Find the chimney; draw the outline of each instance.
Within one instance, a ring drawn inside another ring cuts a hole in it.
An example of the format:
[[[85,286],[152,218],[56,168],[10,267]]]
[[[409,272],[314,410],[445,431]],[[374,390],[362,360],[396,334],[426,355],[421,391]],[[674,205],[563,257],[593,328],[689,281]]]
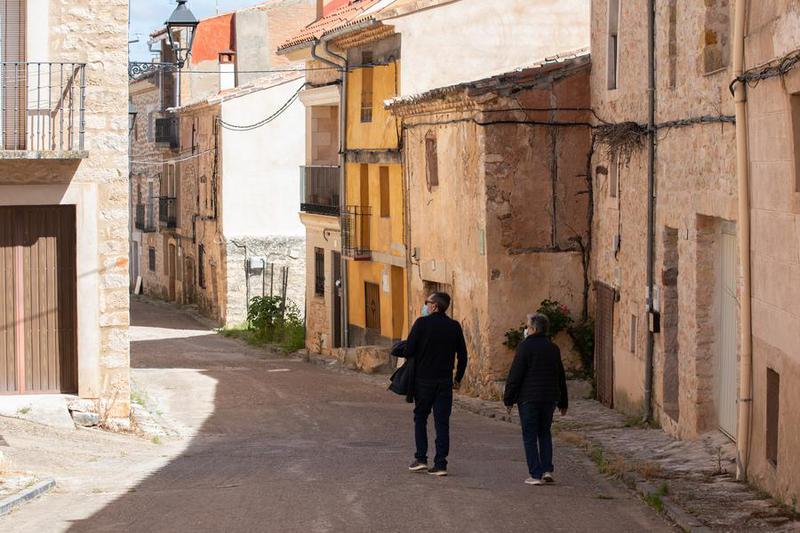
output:
[[[317,20],[323,17],[325,0],[316,0],[316,18]]]

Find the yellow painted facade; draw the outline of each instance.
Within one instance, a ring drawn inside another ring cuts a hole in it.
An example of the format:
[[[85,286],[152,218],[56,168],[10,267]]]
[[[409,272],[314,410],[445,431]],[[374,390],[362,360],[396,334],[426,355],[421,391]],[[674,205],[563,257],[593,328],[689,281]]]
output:
[[[367,227],[368,248],[371,252],[371,260],[351,260],[348,264],[348,312],[352,344],[374,343],[376,334],[380,336],[383,342],[403,338],[408,334],[406,305],[407,283],[405,264],[404,192],[402,166],[396,162],[374,163],[374,160],[392,160],[386,155],[399,150],[397,120],[384,108],[383,101],[396,96],[399,77],[399,64],[395,62],[387,65],[353,69],[348,75],[347,148],[350,153],[373,154],[369,163],[347,162],[345,169],[347,205],[369,208]],[[368,332],[368,292],[371,283],[373,301],[377,293],[379,318],[372,309],[372,320],[379,322],[380,328],[371,327]],[[363,120],[364,94],[371,95],[371,120]],[[364,89],[365,78],[372,89]]]

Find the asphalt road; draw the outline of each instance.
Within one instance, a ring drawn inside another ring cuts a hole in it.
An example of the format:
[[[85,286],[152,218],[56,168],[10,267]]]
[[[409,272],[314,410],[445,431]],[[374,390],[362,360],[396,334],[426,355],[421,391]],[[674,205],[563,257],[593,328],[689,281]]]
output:
[[[182,435],[158,446],[140,442],[129,463],[107,470],[94,468],[92,477],[105,476],[105,499],[82,483],[32,503],[10,516],[9,530],[0,518],[0,531],[67,530],[73,532],[129,531],[142,532],[383,532],[443,531],[476,532],[555,531],[671,531],[659,516],[615,481],[604,479],[582,453],[561,442],[556,444],[556,485],[539,487],[523,485],[526,473],[519,427],[457,410],[451,421],[451,452],[448,478],[409,473],[405,468],[413,458],[412,409],[399,397],[363,378],[264,353],[210,333],[190,318],[163,306],[133,302],[132,359],[134,377]],[[159,468],[148,467],[147,454],[164,457]]]

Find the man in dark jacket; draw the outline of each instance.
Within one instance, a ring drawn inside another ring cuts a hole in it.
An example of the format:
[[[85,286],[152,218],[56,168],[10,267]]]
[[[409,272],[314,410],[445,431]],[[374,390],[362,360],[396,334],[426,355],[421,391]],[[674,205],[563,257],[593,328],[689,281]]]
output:
[[[467,366],[467,352],[461,324],[445,315],[451,301],[449,294],[438,292],[430,295],[424,305],[421,318],[416,321],[409,334],[405,352],[406,357],[415,359],[414,414],[416,450],[414,462],[409,466],[409,471],[420,472],[427,470],[430,475],[447,476],[447,458],[449,451],[449,419],[452,410],[453,390],[459,388]],[[427,463],[428,440],[427,435],[427,419],[433,410],[436,435],[434,467],[428,470]],[[453,373],[457,354],[458,362],[454,380]]]
[[[530,477],[525,480],[526,484],[541,485],[547,482],[554,482],[552,457],[553,453],[551,430],[554,412],[557,406],[562,415],[566,415],[568,407],[568,398],[565,374],[559,348],[548,338],[549,320],[544,314],[529,315],[525,338],[518,347],[507,378],[504,396],[504,403],[510,413],[514,404],[518,404],[525,451]]]

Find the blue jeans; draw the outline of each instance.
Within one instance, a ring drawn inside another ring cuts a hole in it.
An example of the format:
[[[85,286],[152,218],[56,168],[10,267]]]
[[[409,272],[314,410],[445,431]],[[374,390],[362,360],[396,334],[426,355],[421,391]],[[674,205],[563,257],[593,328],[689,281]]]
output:
[[[523,403],[518,406],[526,458],[530,475],[535,479],[541,479],[544,473],[553,471],[553,450],[551,430],[555,408],[555,404],[547,403]]]
[[[414,413],[416,450],[415,457],[420,462],[427,463],[428,440],[427,431],[427,421],[432,410],[433,412],[436,437],[435,443],[436,453],[433,466],[446,469],[449,450],[449,420],[452,410],[453,395],[452,388],[452,382],[417,382],[415,387],[415,406]]]

